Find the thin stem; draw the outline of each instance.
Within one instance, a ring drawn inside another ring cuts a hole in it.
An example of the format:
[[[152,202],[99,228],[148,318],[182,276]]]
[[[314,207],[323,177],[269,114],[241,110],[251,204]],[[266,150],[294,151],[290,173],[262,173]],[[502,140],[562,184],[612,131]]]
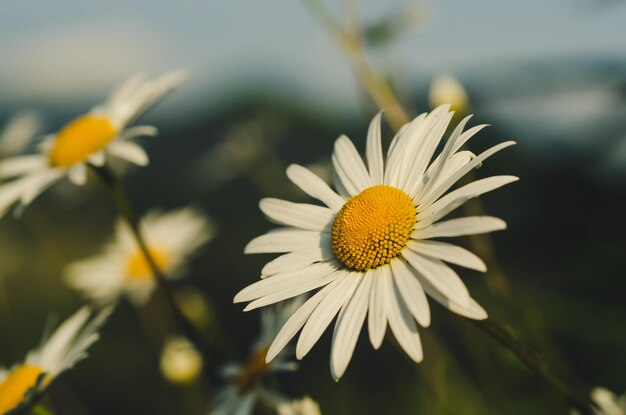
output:
[[[510,331],[491,320],[467,320],[473,323],[476,327],[497,341],[517,356],[520,361],[530,370],[541,377],[564,395],[571,405],[586,415],[593,415],[591,408],[593,408],[593,404],[588,394],[583,393],[576,391],[561,378],[554,373],[548,363],[534,350],[521,343]]]
[[[217,347],[202,333],[198,329],[187,317],[179,307],[175,297],[174,291],[168,282],[165,274],[159,267],[151,253],[140,229],[138,219],[135,214],[125,190],[122,185],[110,170],[105,167],[98,167],[90,165],[90,166],[100,178],[107,188],[122,217],[126,222],[158,285],[162,292],[176,323],[179,327],[184,335],[188,337],[195,345],[202,354],[207,362],[213,361],[216,359],[224,360],[225,354]]]

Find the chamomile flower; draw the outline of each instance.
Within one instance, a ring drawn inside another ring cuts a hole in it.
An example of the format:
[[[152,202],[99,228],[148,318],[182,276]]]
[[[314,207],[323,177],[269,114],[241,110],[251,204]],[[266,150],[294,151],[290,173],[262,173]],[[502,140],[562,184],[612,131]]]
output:
[[[222,370],[222,374],[228,384],[218,395],[209,413],[213,415],[251,415],[256,405],[261,401],[272,408],[290,401],[278,393],[265,388],[263,381],[269,374],[297,370],[296,362],[291,361],[293,350],[286,350],[281,353],[271,362],[266,362],[266,355],[271,342],[280,328],[285,322],[303,303],[302,298],[297,298],[285,304],[280,304],[272,308],[265,309],[261,316],[261,335],[255,344],[248,360],[242,364],[228,363]]]
[[[87,350],[99,337],[98,331],[110,314],[112,307],[108,307],[94,315],[87,307],[81,309],[59,326],[49,338],[43,341],[40,347],[30,352],[22,363],[15,365],[10,370],[0,369],[0,413],[4,414],[6,412],[28,403],[29,399],[44,391],[56,377],[76,364],[87,356]]]
[[[156,285],[151,269],[125,222],[120,219],[116,226],[114,240],[99,254],[93,257],[70,265],[65,274],[65,281],[72,287],[80,291],[88,298],[96,302],[109,302],[125,294],[136,305],[142,305],[148,301]],[[156,263],[168,278],[176,279],[184,275],[187,262],[197,249],[210,240],[214,234],[212,222],[196,208],[186,207],[171,212],[151,211],[143,218],[140,225],[148,247]]]
[[[82,185],[87,181],[87,163],[97,166],[103,166],[110,155],[144,167],[148,162],[148,158],[143,148],[129,140],[141,136],[154,136],[157,132],[156,128],[147,125],[130,127],[128,126],[169,92],[181,84],[186,77],[184,71],[174,71],[153,79],[148,79],[141,74],[131,77],[119,88],[110,95],[106,102],[93,108],[86,114],[80,116],[67,124],[58,132],[49,136],[40,146],[38,154],[23,155],[7,158],[0,166],[0,178],[14,179],[0,187],[0,215],[5,213],[11,205],[17,202],[25,206],[55,182],[66,176],[75,184]]]
[[[0,133],[0,164],[6,158],[20,153],[33,139],[41,129],[41,120],[37,113],[30,111],[24,111],[16,114],[10,118]]]
[[[296,358],[301,359],[308,353],[337,314],[331,353],[331,373],[336,380],[343,375],[351,358],[362,326],[367,316],[370,341],[375,349],[380,347],[388,324],[402,348],[415,362],[421,362],[423,354],[416,322],[425,327],[430,324],[430,311],[426,294],[455,313],[474,319],[486,319],[487,313],[471,296],[463,282],[448,263],[480,271],[486,271],[485,263],[466,249],[433,238],[478,234],[503,229],[507,226],[501,219],[485,216],[441,220],[469,199],[517,180],[514,176],[496,176],[478,180],[450,191],[457,181],[490,156],[515,143],[507,142],[495,146],[478,155],[460,149],[484,124],[463,131],[470,117],[460,121],[436,158],[435,153],[453,115],[447,106],[441,106],[430,113],[422,114],[403,127],[392,141],[385,161],[381,147],[380,114],[370,123],[366,148],[367,168],[350,139],[342,135],[336,142],[332,159],[335,170],[335,191],[303,166],[290,165],[286,175],[306,193],[327,205],[299,204],[277,199],[263,199],[259,206],[271,221],[288,227],[276,229],[251,241],[245,249],[245,253],[285,253],[267,264],[261,271],[261,280],[243,289],[234,298],[234,302],[250,302],[245,311],[272,304],[320,288],[284,325],[269,348],[266,361],[270,362],[302,328],[296,347]]]

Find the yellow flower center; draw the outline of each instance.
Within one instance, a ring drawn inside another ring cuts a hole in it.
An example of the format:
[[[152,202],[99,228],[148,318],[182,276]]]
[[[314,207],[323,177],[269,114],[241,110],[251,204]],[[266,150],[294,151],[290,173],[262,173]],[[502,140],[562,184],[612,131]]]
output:
[[[40,376],[42,375],[43,371],[40,367],[28,364],[24,364],[13,369],[4,380],[0,382],[0,413],[3,414],[19,405],[23,401],[28,390],[35,387]]]
[[[386,264],[396,257],[405,246],[416,222],[416,210],[410,197],[399,189],[385,185],[376,185],[366,189],[357,195],[349,198],[338,213],[332,226],[332,248],[335,255],[346,267],[361,271],[378,267]]]
[[[90,156],[105,148],[108,143],[116,137],[117,131],[108,119],[102,117],[90,115],[84,115],[74,120],[62,128],[55,138],[53,145],[49,153],[49,159],[51,164],[56,167],[67,167],[80,162],[84,162]]]
[[[131,280],[148,280],[153,278],[153,274],[151,269],[142,252],[138,250],[129,257],[127,261],[127,277]],[[157,266],[162,270],[166,270],[166,268],[170,263],[168,255],[166,251],[158,248],[150,247],[149,250]]]

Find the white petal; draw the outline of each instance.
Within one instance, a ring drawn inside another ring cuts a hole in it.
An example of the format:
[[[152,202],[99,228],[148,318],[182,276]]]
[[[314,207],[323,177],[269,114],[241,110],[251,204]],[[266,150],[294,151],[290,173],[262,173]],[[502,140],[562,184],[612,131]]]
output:
[[[455,183],[473,168],[478,166],[485,160],[492,155],[493,155],[503,149],[515,144],[515,141],[508,141],[494,146],[480,154],[461,169],[442,182],[437,184],[429,193],[423,195],[423,196],[420,200],[420,207],[423,209],[433,203]]]
[[[325,207],[308,204],[295,203],[283,200],[271,198],[263,198],[260,203],[260,208],[270,220],[278,224],[316,231],[325,231],[329,233],[335,213],[330,209]]]
[[[260,253],[276,253],[291,252],[328,246],[330,246],[330,237],[326,234],[315,231],[298,230],[291,228],[280,228],[271,231],[254,239],[247,244],[244,250],[245,254]]]
[[[334,281],[340,276],[340,272],[334,272],[314,279],[312,278],[306,281],[301,282],[297,285],[293,284],[289,284],[284,286],[275,292],[253,301],[244,308],[244,311],[250,311],[254,309],[272,304],[291,298],[293,298],[312,290],[326,285]]]
[[[471,252],[459,246],[437,241],[418,241],[410,240],[407,244],[408,248],[420,254],[435,258],[470,269],[482,272],[487,270],[485,263],[477,256]]]
[[[453,301],[435,287],[427,280],[421,279],[422,286],[427,294],[436,301],[453,312],[460,315],[471,319],[482,320],[487,319],[487,313],[472,297],[467,304],[461,305]]]
[[[319,248],[313,248],[301,251],[298,251],[282,255],[271,261],[264,266],[261,272],[261,277],[263,278],[280,273],[284,273],[300,269],[309,265],[315,262],[332,259],[334,255],[330,247],[323,247]]]
[[[350,361],[366,316],[370,294],[373,282],[373,276],[371,272],[364,275],[360,276],[361,281],[350,301],[345,305],[342,308],[335,326],[332,343],[331,362],[331,372],[336,381],[343,375]]]
[[[336,170],[333,169],[332,178],[332,182],[334,187],[339,195],[345,200],[351,197],[351,195],[344,185]]]
[[[109,144],[107,151],[108,153],[119,158],[121,158],[139,166],[145,166],[149,164],[149,157],[142,147],[130,141],[120,141],[118,140]]]
[[[418,125],[423,122],[427,115],[427,113],[423,113],[411,121],[400,128],[392,140],[388,150],[385,172],[384,173],[384,183],[398,188],[399,176],[405,154],[405,149],[407,142],[407,138],[416,127]]]
[[[344,271],[342,276],[343,280],[338,284],[336,288],[325,297],[315,309],[304,326],[298,340],[296,348],[296,358],[301,359],[307,354],[323,333],[343,305],[349,301],[362,277],[362,273],[354,272]]]
[[[430,310],[425,293],[411,267],[406,264],[403,259],[399,258],[394,260],[390,264],[395,282],[409,310],[415,319],[424,327],[430,326]]]
[[[234,298],[234,303],[250,301],[269,295],[286,288],[291,288],[302,285],[309,284],[322,280],[326,276],[334,272],[340,265],[336,262],[323,262],[310,265],[294,271],[269,277],[256,282],[241,290]]]
[[[0,217],[5,214],[8,209],[15,203],[19,201],[24,194],[35,189],[39,190],[42,176],[47,176],[47,172],[43,172],[41,173],[37,173],[20,178],[0,186]]]
[[[416,217],[417,222],[415,226],[416,229],[423,229],[429,226],[463,204],[468,200],[518,180],[516,176],[493,176],[491,177],[475,181],[457,189],[447,194],[426,208],[418,207],[419,212]]]
[[[4,159],[0,161],[0,178],[8,178],[26,174],[32,171],[44,169],[49,165],[45,157],[41,155],[27,155],[25,156],[18,156]]]
[[[391,272],[389,266],[383,266],[367,272],[372,274],[374,281],[369,300],[368,329],[370,341],[375,350],[381,346],[386,330],[387,320],[385,308],[386,286],[384,279],[384,275]]]
[[[56,181],[64,175],[63,170],[57,169],[46,170],[28,177],[33,179],[31,185],[25,190],[20,199],[20,203],[25,206],[28,205],[39,195]]]
[[[506,222],[499,218],[488,216],[474,216],[448,220],[443,222],[437,222],[423,229],[415,230],[410,236],[415,239],[426,239],[438,237],[453,237],[486,233],[494,231],[506,229]]]
[[[345,199],[340,196],[331,189],[322,179],[306,168],[300,165],[292,164],[287,168],[286,172],[289,179],[304,192],[310,196],[319,200],[335,211],[339,211],[345,202]]]
[[[468,290],[462,281],[452,269],[439,260],[422,256],[410,250],[406,249],[402,251],[402,255],[417,272],[418,278],[428,281],[451,300],[462,305],[468,304],[470,297]]]
[[[104,151],[100,151],[96,153],[89,157],[89,163],[90,163],[95,166],[100,167],[104,166],[104,165],[106,161],[106,155]]]
[[[68,177],[71,182],[77,186],[81,186],[85,184],[87,180],[87,171],[86,167],[82,162],[68,169]]]
[[[142,136],[146,136],[153,137],[158,135],[158,128],[148,125],[142,125],[140,126],[134,126],[126,129],[119,134],[118,140],[127,140]]]
[[[382,184],[384,179],[384,169],[381,136],[381,124],[382,110],[371,121],[368,131],[366,147],[366,154],[370,176],[373,184]]]
[[[273,360],[283,349],[293,337],[304,325],[313,311],[325,296],[336,288],[337,284],[344,280],[341,276],[323,288],[309,299],[290,317],[277,334],[268,351],[266,357],[266,362]]]
[[[366,188],[373,185],[372,181],[358,152],[349,138],[343,135],[336,140],[332,160],[336,172],[342,183],[351,195],[357,194]]]
[[[402,297],[394,283],[390,274],[384,279],[387,285],[385,306],[390,328],[398,342],[408,355],[416,362],[420,362],[423,358],[423,353],[419,335],[413,318],[406,306]]]

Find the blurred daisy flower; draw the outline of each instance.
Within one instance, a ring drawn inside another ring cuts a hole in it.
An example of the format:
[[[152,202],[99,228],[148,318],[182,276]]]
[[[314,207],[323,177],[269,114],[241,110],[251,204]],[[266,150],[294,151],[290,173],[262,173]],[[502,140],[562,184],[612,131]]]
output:
[[[445,75],[439,75],[432,81],[429,93],[430,108],[436,108],[442,105],[449,103],[452,109],[458,114],[467,114],[469,109],[469,99],[466,90],[458,79],[451,75],[443,74]]]
[[[626,415],[626,394],[617,397],[614,393],[603,387],[596,387],[591,392],[591,397],[596,407],[593,412],[597,415]],[[580,413],[576,410],[572,410],[571,415],[580,415]]]
[[[269,346],[279,329],[285,322],[303,303],[303,299],[299,297],[286,303],[264,310],[261,316],[261,336],[255,344],[248,360],[242,364],[231,363],[222,368],[222,374],[228,384],[217,396],[209,413],[213,415],[247,415],[252,414],[255,407],[258,403],[275,408],[281,404],[289,402],[289,400],[281,395],[264,387],[263,381],[269,374],[297,370],[297,364],[292,361],[293,350],[286,350],[280,354],[271,362],[266,362],[266,356]]]
[[[203,368],[203,362],[202,357],[193,344],[183,337],[178,336],[167,339],[161,355],[160,364],[161,372],[166,379],[174,384],[187,385],[194,382],[199,376]]]
[[[120,158],[144,167],[148,162],[148,157],[141,147],[129,140],[141,136],[153,136],[158,133],[155,127],[145,125],[130,127],[128,126],[169,92],[181,84],[186,78],[186,71],[174,71],[150,80],[140,74],[130,78],[110,96],[104,104],[94,107],[87,113],[73,120],[56,133],[49,136],[40,146],[38,154],[16,156],[5,159],[0,165],[0,178],[14,179],[0,187],[0,214],[4,214],[9,207],[18,201],[24,207],[55,182],[66,176],[76,185],[83,185],[87,178],[87,163],[103,167],[108,156]]]
[[[87,350],[99,337],[98,331],[111,313],[113,307],[108,307],[94,315],[89,308],[84,307],[60,325],[50,337],[44,340],[39,348],[30,352],[22,363],[15,365],[10,369],[0,369],[0,413],[4,413],[29,403],[30,399],[43,392],[58,375],[71,368],[78,362],[87,357]]]
[[[151,269],[126,223],[120,219],[116,225],[114,240],[101,253],[90,258],[69,265],[65,273],[65,281],[72,287],[80,291],[88,298],[96,302],[106,303],[126,294],[135,305],[143,305],[148,301],[156,285]],[[141,230],[150,251],[156,263],[168,278],[176,279],[184,275],[187,262],[197,249],[210,240],[214,234],[214,228],[212,222],[196,208],[187,207],[165,213],[156,210],[148,212],[140,223]]]
[[[271,361],[301,328],[295,356],[300,360],[308,353],[337,314],[331,352],[331,371],[335,380],[342,376],[351,358],[362,326],[367,314],[370,341],[375,348],[380,348],[388,323],[399,344],[414,361],[421,362],[423,354],[415,320],[424,327],[430,325],[430,313],[426,294],[455,313],[474,319],[485,319],[487,315],[483,308],[472,299],[464,283],[445,262],[480,271],[486,271],[485,263],[474,254],[461,247],[431,239],[484,233],[504,229],[507,225],[500,219],[488,216],[466,217],[441,221],[444,217],[470,199],[517,180],[514,176],[496,176],[478,180],[450,191],[451,187],[490,156],[515,143],[510,141],[495,146],[478,155],[460,149],[468,140],[486,126],[480,125],[463,131],[470,117],[464,118],[454,130],[438,155],[434,156],[453,115],[448,106],[440,106],[432,112],[422,114],[403,127],[392,141],[385,162],[381,146],[380,113],[375,117],[369,127],[366,150],[367,168],[350,140],[343,135],[336,141],[333,159],[336,192],[303,166],[291,165],[286,174],[303,191],[327,205],[299,204],[271,198],[261,200],[260,208],[271,221],[288,227],[274,230],[251,241],[245,249],[245,253],[287,253],[269,262],[261,271],[261,280],[243,289],[234,298],[234,302],[250,302],[245,311],[268,305],[321,288],[296,311],[281,329],[267,352],[267,362]]]
[[[278,405],[277,409],[278,415],[321,415],[321,411],[318,403],[311,398],[307,396],[302,399],[289,402]]]
[[[38,114],[32,111],[24,111],[18,113],[9,119],[2,131],[0,133],[0,164],[6,158],[18,154],[26,148],[27,146],[39,132],[42,126],[42,122]]]

